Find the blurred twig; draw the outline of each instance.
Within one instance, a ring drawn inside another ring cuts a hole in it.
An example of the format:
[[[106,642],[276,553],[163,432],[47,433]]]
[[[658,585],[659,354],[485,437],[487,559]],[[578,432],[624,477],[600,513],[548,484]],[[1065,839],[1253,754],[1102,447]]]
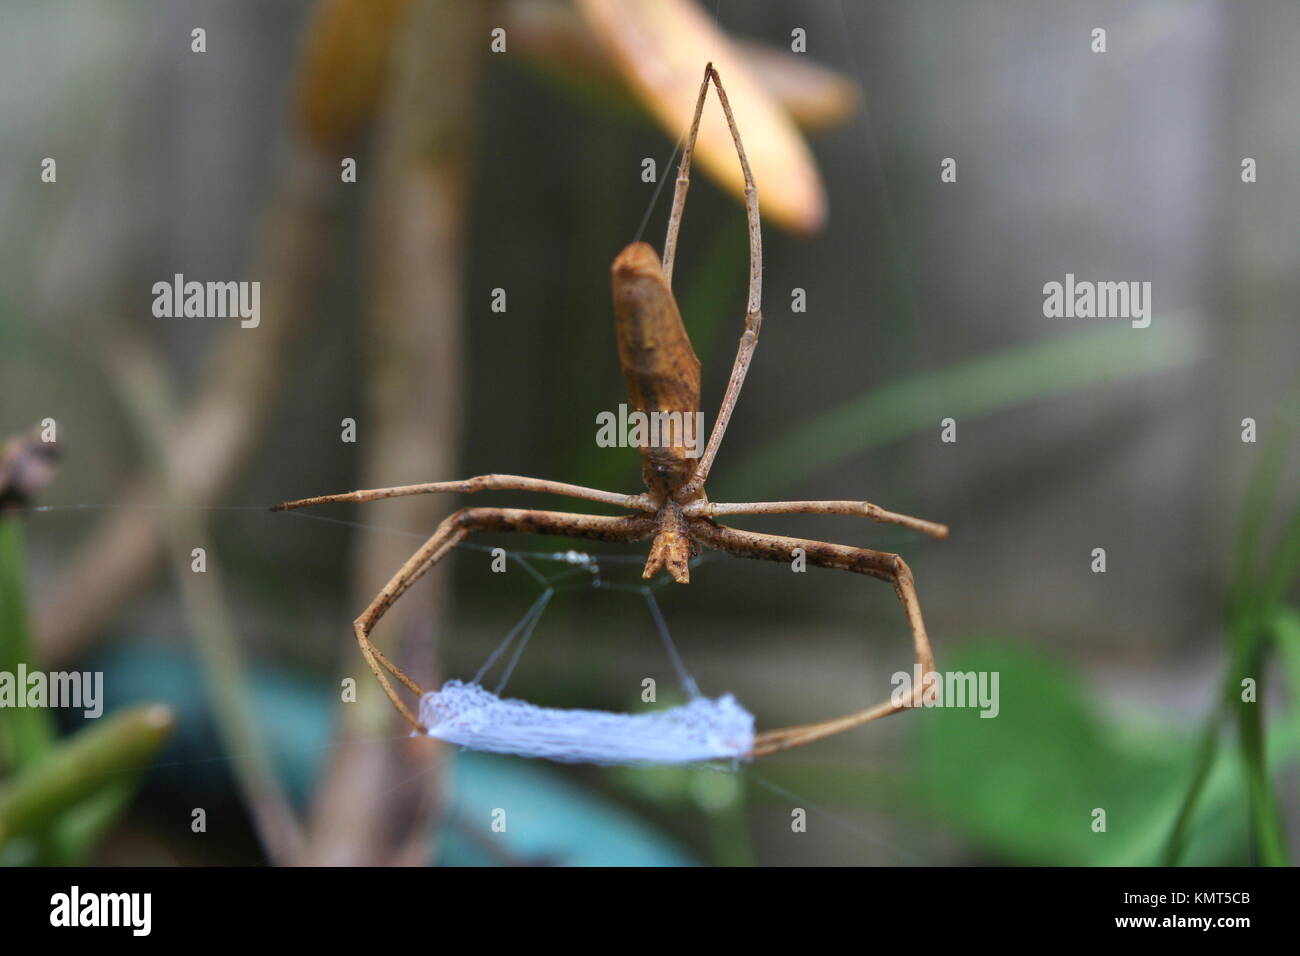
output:
[[[391,64],[390,93],[380,133],[370,222],[371,300],[365,328],[367,408],[358,419],[365,457],[362,486],[401,483],[454,474],[460,421],[462,272],[476,81],[488,38],[481,5],[444,0],[412,2]],[[395,717],[380,690],[367,680],[356,704],[345,705],[339,739],[315,804],[307,862],[319,864],[425,864],[430,856],[438,779],[434,771],[439,751],[434,741],[394,738]],[[427,681],[435,669],[429,629],[445,606],[445,578],[440,572],[405,596],[388,614],[375,639],[391,655],[399,637],[422,647],[413,672]],[[366,605],[410,554],[408,540],[365,529],[358,538],[353,596],[358,610]],[[433,495],[394,500],[385,512],[385,524],[430,530],[451,504]],[[351,673],[362,664],[349,631],[343,634]]]
[[[213,352],[193,399],[178,420],[172,456],[177,484],[185,488],[190,504],[201,507],[219,503],[259,444],[284,382],[284,359],[309,322],[313,295],[330,269],[332,224],[322,184],[337,177],[337,167],[301,150],[292,156],[282,181],[281,200],[268,217],[265,255],[253,272],[262,282],[262,323],[253,331],[232,322]],[[45,603],[39,610],[37,631],[42,658],[52,667],[68,660],[152,579],[163,556],[162,533],[172,515],[152,508],[163,491],[154,474],[146,469],[132,480],[78,550],[77,555],[49,590],[59,598]]]
[[[26,433],[13,437],[0,446],[0,514],[9,506],[23,506],[53,478],[59,451],[57,441],[42,441],[42,428],[35,428]]]
[[[175,449],[181,445],[170,410],[176,405],[159,362],[139,343],[121,340],[110,354],[115,378],[152,457],[168,505],[165,531],[171,555],[170,560],[213,705],[216,720],[247,807],[270,861],[283,864],[297,857],[303,840],[300,827],[272,765],[250,704],[238,637],[222,594],[220,575],[209,538],[205,513],[191,507],[186,486],[180,482]],[[198,547],[204,550],[206,570],[200,573],[191,569],[192,551]]]

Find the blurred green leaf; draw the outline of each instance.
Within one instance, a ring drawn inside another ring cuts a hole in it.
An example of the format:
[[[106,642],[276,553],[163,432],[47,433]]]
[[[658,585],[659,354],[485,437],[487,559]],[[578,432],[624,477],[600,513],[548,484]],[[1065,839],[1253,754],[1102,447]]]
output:
[[[1262,530],[1269,521],[1284,465],[1291,451],[1300,411],[1300,390],[1285,399],[1264,443],[1248,489],[1238,549],[1238,563],[1229,602],[1230,667],[1224,682],[1225,701],[1235,716],[1248,788],[1253,847],[1257,861],[1269,865],[1288,865],[1288,856],[1284,826],[1270,775],[1264,711],[1265,677],[1273,648],[1274,618],[1288,587],[1293,584],[1300,564],[1300,505],[1295,506],[1269,559],[1260,561]],[[1241,687],[1245,679],[1254,680],[1257,693],[1244,701]]]
[[[995,719],[982,718],[975,709],[935,709],[919,723],[918,784],[922,796],[941,821],[981,846],[1017,863],[1080,865],[1151,865],[1159,862],[1162,845],[1186,789],[1186,768],[1197,747],[1192,736],[1175,728],[1152,730],[1151,720],[1125,720],[1100,714],[1088,701],[1076,678],[1061,664],[1007,645],[960,653],[950,664],[952,671],[999,672],[1000,710]],[[1236,770],[1241,755],[1230,751],[1211,761],[1199,812],[1192,814],[1187,830],[1188,862],[1204,865],[1244,861],[1247,827],[1243,782]],[[1295,758],[1299,736],[1294,723],[1270,739],[1270,758],[1275,766]],[[1093,832],[1094,810],[1106,811],[1106,832]]]
[[[939,371],[920,374],[866,392],[847,403],[828,410],[768,443],[733,471],[744,478],[747,500],[772,492],[846,458],[927,429],[937,429],[942,417],[968,418],[1089,387],[1190,364],[1200,357],[1203,347],[1192,323],[1170,316],[1156,334],[1125,328],[1106,328],[1057,337],[951,365]],[[712,497],[722,501],[731,495],[729,488]]]
[[[1300,507],[1297,507],[1287,524],[1262,584],[1262,605],[1271,610],[1283,598],[1288,587],[1294,586],[1300,574]]]
[[[45,858],[41,862],[63,866],[86,865],[94,848],[103,834],[113,825],[129,803],[139,784],[138,776],[133,774],[120,781],[107,783],[82,802],[68,809],[52,827],[45,844]]]
[[[1283,664],[1290,693],[1289,723],[1300,733],[1300,610],[1290,606],[1283,606],[1275,613],[1272,623],[1272,629]]]
[[[1187,835],[1199,798],[1219,755],[1219,748],[1226,712],[1225,701],[1216,699],[1214,708],[1200,732],[1200,737],[1192,767],[1191,779],[1175,813],[1162,859],[1163,865],[1172,866],[1180,864],[1186,848]]]
[[[25,593],[25,564],[21,525],[17,517],[0,515],[0,673],[10,674],[17,681],[20,664],[33,671],[36,667],[28,635]],[[48,753],[55,736],[52,718],[47,708],[0,707],[0,768],[22,769],[35,763]]]
[[[122,806],[104,793],[120,794],[122,787],[132,786],[174,728],[174,715],[167,706],[152,704],[132,708],[102,719],[61,742],[39,763],[23,770],[0,787],[0,848],[18,837],[41,837],[51,832],[66,813],[94,801],[105,801],[73,829],[87,837],[95,835],[103,828],[105,810]]]
[[[1254,589],[1254,582],[1258,572],[1257,555],[1261,547],[1261,538],[1269,519],[1289,453],[1296,424],[1296,406],[1300,398],[1294,394],[1288,402],[1284,402],[1282,412],[1272,426],[1266,429],[1250,474],[1243,503],[1241,525],[1235,549],[1235,562],[1231,594],[1231,604],[1236,607],[1246,600]]]
[[[1183,797],[1166,846],[1164,862],[1171,865],[1181,861],[1189,824],[1218,753],[1222,724],[1230,711],[1236,716],[1245,765],[1254,849],[1261,862],[1282,865],[1287,858],[1281,819],[1270,783],[1263,717],[1263,676],[1273,636],[1287,633],[1285,610],[1278,605],[1300,566],[1300,507],[1295,511],[1269,565],[1261,570],[1257,557],[1300,416],[1300,390],[1283,401],[1281,411],[1260,450],[1246,489],[1228,603],[1229,663],[1219,697],[1204,727],[1192,778]],[[1249,702],[1241,700],[1241,679],[1251,676],[1256,682],[1257,697]],[[1291,735],[1300,730],[1293,719],[1289,728]],[[1293,678],[1291,690],[1295,696],[1298,686]]]

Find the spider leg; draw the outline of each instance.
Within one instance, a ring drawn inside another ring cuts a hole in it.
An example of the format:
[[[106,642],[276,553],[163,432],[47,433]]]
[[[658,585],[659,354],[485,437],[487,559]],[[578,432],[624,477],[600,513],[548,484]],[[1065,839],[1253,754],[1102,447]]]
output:
[[[757,191],[731,107],[718,75],[711,64],[706,68],[706,80],[711,78],[717,91],[737,152],[742,169],[745,185],[744,189],[749,239],[750,271],[745,325],[721,406],[704,452],[692,478],[682,489],[680,500],[686,500],[704,486],[745,380],[758,340],[762,318],[762,257],[761,226]]]
[[[947,525],[889,511],[869,502],[840,500],[731,503],[719,503],[698,499],[683,506],[683,513],[690,517],[714,517],[726,515],[783,514],[828,514],[861,516],[877,522],[904,526],[921,532],[935,539],[945,539],[950,532]]]
[[[483,531],[533,533],[612,541],[636,541],[649,537],[656,527],[653,518],[641,515],[616,517],[506,508],[468,508],[457,511],[444,520],[426,542],[405,563],[354,622],[354,630],[362,655],[397,711],[418,731],[423,733],[424,729],[417,717],[398,695],[385,670],[413,692],[423,695],[423,689],[391,661],[371,640],[372,631],[382,617],[409,588],[472,532]]]
[[[517,490],[541,492],[592,501],[637,511],[654,511],[655,507],[646,494],[628,495],[559,482],[520,476],[491,474],[458,481],[439,482],[356,491],[346,493],[306,498],[277,504],[270,510],[285,511],[321,504],[340,502],[365,502],[394,497],[434,493],[472,493],[488,490]]]
[[[683,150],[679,166],[665,240],[662,267],[666,282],[671,287],[676,248],[686,197],[690,182],[690,172],[694,148],[697,138],[708,87],[713,71],[710,63],[706,68],[699,92],[691,126]]]
[[[747,558],[778,561],[792,561],[795,548],[802,549],[808,564],[856,572],[891,582],[906,615],[912,632],[915,660],[923,677],[934,671],[934,660],[910,569],[899,555],[807,539],[793,538],[734,529],[697,518],[689,523],[691,537],[712,548]],[[891,700],[867,709],[817,723],[789,727],[762,733],[756,737],[751,756],[762,756],[808,743],[886,716],[919,703],[921,690],[918,686],[910,702],[895,703]]]

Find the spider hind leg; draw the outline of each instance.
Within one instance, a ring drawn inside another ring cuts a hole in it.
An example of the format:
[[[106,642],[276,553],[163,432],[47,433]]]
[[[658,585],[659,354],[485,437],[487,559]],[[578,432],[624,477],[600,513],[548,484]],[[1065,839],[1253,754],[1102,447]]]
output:
[[[924,676],[934,671],[934,658],[924,624],[912,574],[906,563],[899,555],[832,543],[744,531],[721,525],[706,519],[694,519],[690,525],[691,536],[707,546],[745,558],[787,562],[800,550],[811,565],[859,573],[891,583],[903,609],[912,633],[914,664]],[[875,706],[824,721],[765,732],[757,736],[750,756],[757,757],[800,746],[907,709],[921,702],[919,686],[909,700],[889,699]]]

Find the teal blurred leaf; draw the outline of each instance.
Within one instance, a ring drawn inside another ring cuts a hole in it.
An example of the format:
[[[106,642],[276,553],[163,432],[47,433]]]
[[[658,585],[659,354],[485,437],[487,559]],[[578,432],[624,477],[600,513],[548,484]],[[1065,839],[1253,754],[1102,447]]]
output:
[[[439,837],[439,862],[446,865],[481,865],[529,863],[569,865],[690,865],[693,859],[641,819],[546,762],[453,751],[447,760],[448,817]],[[191,655],[168,649],[138,645],[118,648],[94,664],[105,673],[106,708],[124,707],[137,700],[163,700],[176,707],[181,731],[168,754],[170,785],[207,791],[229,783],[230,767],[212,723],[208,693],[197,663]],[[250,672],[249,698],[278,774],[285,780],[292,797],[304,805],[327,759],[338,697],[329,681],[311,682],[265,667]],[[493,809],[507,809],[507,829],[500,833],[491,831]]]

